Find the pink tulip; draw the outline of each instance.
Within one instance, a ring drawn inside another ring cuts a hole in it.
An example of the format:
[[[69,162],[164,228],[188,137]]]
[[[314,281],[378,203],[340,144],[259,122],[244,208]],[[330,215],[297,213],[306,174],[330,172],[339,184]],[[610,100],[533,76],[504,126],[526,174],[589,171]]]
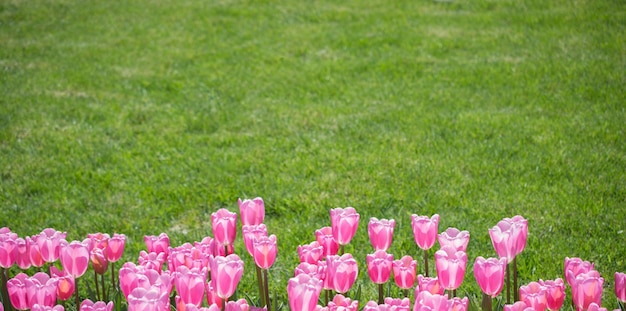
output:
[[[419,216],[415,214],[411,215],[412,222],[412,227],[415,241],[419,248],[426,250],[430,249],[434,244],[437,238],[438,232],[438,225],[440,216],[436,214],[429,218],[426,216]]]
[[[15,261],[20,269],[25,270],[31,267],[30,252],[30,238],[25,239],[21,238],[15,240],[16,245],[15,250]]]
[[[347,207],[345,208],[336,208],[330,210],[332,233],[335,240],[340,245],[347,245],[355,235],[357,229],[360,216],[353,207]]]
[[[324,252],[323,247],[316,241],[306,245],[299,245],[297,251],[298,249],[298,254],[301,262],[305,262],[315,264],[321,259]]]
[[[470,235],[468,231],[460,231],[455,228],[449,228],[443,232],[438,235],[438,241],[441,247],[442,248],[447,245],[451,246],[458,251],[462,251],[465,252],[470,238]]]
[[[34,236],[33,239],[37,244],[42,257],[44,261],[50,263],[54,262],[58,260],[60,256],[60,246],[61,240],[64,240],[66,236],[66,232],[61,232],[51,228],[47,228],[42,231],[38,236]]]
[[[533,311],[535,310],[531,307],[528,307],[523,301],[519,301],[509,305],[504,305],[503,311]]]
[[[409,298],[395,298],[388,297],[384,298],[384,304],[389,306],[391,311],[391,310],[396,311],[409,311],[410,309],[410,302]]]
[[[157,253],[155,252],[147,253],[144,251],[140,251],[138,261],[139,265],[147,269],[155,270],[159,273],[161,273],[163,265],[168,255],[168,252],[161,252]]]
[[[546,289],[547,309],[553,311],[560,310],[564,302],[565,296],[565,288],[563,280],[560,277],[553,281],[549,280],[544,281],[540,279],[539,283]]]
[[[347,253],[341,256],[336,255],[327,257],[327,278],[330,286],[338,293],[345,293],[353,286],[358,274],[358,267],[356,261],[351,254]]]
[[[128,311],[164,311],[169,310],[169,298],[167,293],[160,292],[157,288],[151,288],[149,291],[144,288],[138,287],[133,290],[130,294],[128,298]]]
[[[93,248],[95,249],[92,249],[90,258],[91,260],[92,266],[96,273],[101,275],[105,273],[107,271],[108,267],[108,262],[104,254],[102,249],[98,248]]]
[[[326,275],[325,266],[323,268],[321,265],[317,264],[312,264],[305,262],[301,262],[294,270],[294,277],[300,274],[307,274],[313,277],[315,277],[321,280],[324,280]]]
[[[138,275],[138,271],[145,269],[141,266],[137,266],[131,262],[126,262],[118,272],[119,276],[120,289],[124,295],[127,300],[133,289],[137,288],[139,279]]]
[[[444,289],[439,282],[437,277],[425,277],[420,274],[417,277],[418,282],[418,286],[416,289],[415,294],[416,298],[420,291],[427,291],[433,294],[443,295],[445,291],[445,287]]]
[[[26,310],[30,307],[28,303],[26,285],[26,279],[28,279],[27,275],[23,273],[19,273],[13,278],[8,280],[6,286],[11,303],[15,309],[20,310]]]
[[[240,299],[236,301],[229,301],[226,303],[225,310],[223,311],[248,311],[250,307],[245,299]]]
[[[468,309],[469,303],[469,299],[466,297],[463,298],[455,297],[449,300],[449,311],[467,311]]]
[[[34,238],[37,237],[35,236],[33,238],[29,238],[29,237],[25,238],[29,241],[29,255],[32,266],[38,267],[42,267],[45,263],[38,245]]]
[[[210,307],[196,307],[195,305],[191,304],[183,305],[185,304],[178,305],[177,303],[176,310],[179,311],[221,311],[220,307],[214,304],[210,305],[208,306]]]
[[[547,306],[547,293],[546,288],[537,282],[532,282],[527,285],[519,287],[520,301],[524,301],[527,306],[532,308],[538,311],[542,311],[546,310]]]
[[[212,227],[215,240],[220,244],[225,245],[231,245],[234,241],[236,237],[237,214],[231,212],[223,208],[212,214]]]
[[[244,267],[243,262],[238,255],[232,254],[225,257],[221,256],[211,257],[209,259],[212,286],[220,298],[227,300],[235,291],[243,273]]]
[[[357,311],[358,309],[358,301],[347,298],[340,294],[338,294],[334,296],[333,300],[328,302],[328,310],[331,311]]]
[[[39,272],[29,278],[26,278],[24,281],[26,285],[26,294],[28,303],[31,309],[34,304],[38,304],[41,306],[47,306],[51,307],[55,305],[56,301],[56,297],[57,281],[55,278],[51,278],[47,273]]]
[[[428,310],[433,311],[448,311],[450,303],[448,299],[444,296],[440,295],[433,295],[427,291],[423,291],[418,294],[415,300],[414,311],[424,311]]]
[[[573,258],[565,257],[564,272],[567,281],[571,288],[573,287],[574,281],[577,275],[588,272],[594,269],[594,265],[588,261],[584,261],[579,258]],[[568,272],[570,270],[571,274]]]
[[[87,235],[88,237],[91,241],[91,245],[90,250],[94,248],[105,250],[108,244],[108,241],[110,237],[108,234],[104,233],[92,233],[94,234],[89,234]]]
[[[87,242],[73,241],[69,243],[63,239],[60,243],[61,248],[60,255],[60,260],[64,270],[65,270],[71,275],[75,278],[82,276],[86,271],[89,263],[90,257],[89,248]]]
[[[517,215],[512,218],[504,218],[503,220],[512,223],[513,233],[514,231],[513,238],[515,246],[515,255],[520,254],[524,249],[526,245],[528,232],[528,221],[521,216]]]
[[[467,260],[467,256],[465,252],[455,250],[452,246],[446,245],[435,253],[437,275],[440,283],[446,290],[453,290],[458,288],[461,284],[465,275]]]
[[[411,256],[407,255],[398,260],[394,260],[392,264],[393,271],[394,275],[394,280],[397,286],[403,289],[408,289],[413,287],[415,282],[416,277],[416,273],[417,261],[413,260]]]
[[[85,299],[81,304],[80,306],[80,310],[78,311],[112,311],[114,306],[113,302],[106,303],[102,301],[99,301],[93,302],[89,299]]]
[[[31,309],[31,311],[64,311],[64,307],[62,305],[48,306],[44,306],[37,304],[35,304]],[[0,311],[2,310],[0,307]]]
[[[205,289],[205,282],[207,278],[207,272],[206,268],[198,269],[197,268],[189,269],[185,266],[179,266],[173,276],[176,289],[184,304],[192,304],[200,308],[203,300]]]
[[[105,251],[106,259],[110,262],[117,262],[121,257],[124,251],[126,240],[126,236],[123,234],[114,234],[109,240]]]
[[[7,269],[11,267],[16,262],[17,252],[17,237],[15,238],[10,237],[7,235],[0,237],[0,267]]]
[[[598,304],[591,302],[587,310],[588,311],[607,311],[607,309],[605,308],[600,307]]]
[[[386,251],[390,246],[392,242],[395,224],[395,220],[390,220],[384,219],[378,220],[377,218],[371,217],[368,226],[368,235],[371,243],[375,250],[382,250]]]
[[[240,210],[241,219],[242,225],[258,225],[264,222],[265,211],[264,202],[262,198],[258,197],[251,200],[244,200],[238,199],[238,203]]]
[[[614,290],[615,294],[618,299],[619,300],[625,303],[626,303],[626,273],[620,273],[616,272],[614,276],[615,281],[614,286]]]
[[[73,276],[68,273],[64,270],[62,271],[58,270],[55,266],[50,266],[50,274],[52,277],[57,279],[57,283],[56,294],[58,299],[65,301],[69,299],[74,292],[75,288],[75,281]]]
[[[391,274],[393,262],[393,254],[388,254],[383,250],[378,250],[373,254],[369,254],[366,256],[367,270],[370,277],[373,283],[378,284],[382,284],[386,283],[389,279]]]
[[[144,241],[147,247],[147,253],[163,253],[167,256],[170,245],[170,239],[166,233],[162,233],[158,236],[147,236],[149,235],[144,236]]]
[[[488,230],[491,238],[492,244],[497,253],[500,258],[506,258],[508,263],[512,262],[516,255],[516,234],[513,225],[509,222],[502,220],[495,226]]]
[[[215,305],[221,309],[222,309],[223,305],[223,299],[218,296],[217,293],[212,286],[210,281],[206,283],[205,284],[206,293],[207,299],[207,304],[210,305]]]
[[[604,280],[597,271],[591,269],[591,271],[579,274],[574,278],[574,283],[572,286],[572,297],[577,310],[586,310],[591,303],[601,304],[602,292],[602,288]],[[570,278],[572,277],[573,272],[569,270]]]
[[[486,259],[480,256],[476,258],[474,265],[474,276],[483,292],[493,298],[494,298],[503,290],[505,270],[506,271],[507,262],[506,258],[499,258],[501,259],[492,258]]]
[[[306,274],[301,274],[289,280],[287,288],[288,298],[291,310],[306,311],[312,311],[316,310],[316,307],[322,287],[322,281]]]
[[[339,247],[339,245],[335,239],[332,233],[332,227],[324,227],[315,231],[315,233],[317,242],[323,247],[323,253],[322,258],[333,255],[337,255]]]
[[[265,224],[261,224],[257,225],[243,225],[242,230],[244,241],[246,249],[252,257],[254,253],[254,246],[253,241],[255,239],[268,236],[267,228]]]
[[[262,269],[268,269],[274,264],[277,254],[277,244],[275,235],[272,235],[268,237],[261,237],[254,240],[254,250],[253,257],[256,265]]]

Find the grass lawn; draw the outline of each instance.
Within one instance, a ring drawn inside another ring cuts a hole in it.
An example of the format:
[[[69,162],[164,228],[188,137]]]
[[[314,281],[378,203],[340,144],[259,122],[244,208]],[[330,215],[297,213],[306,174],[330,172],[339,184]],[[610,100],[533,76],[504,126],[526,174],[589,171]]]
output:
[[[330,225],[330,208],[352,206],[362,215],[357,235],[347,248],[359,261],[358,285],[362,288],[361,305],[376,298],[376,289],[366,274],[365,255],[372,252],[367,236],[368,218],[393,218],[398,222],[390,254],[421,256],[413,240],[409,215],[441,215],[440,232],[451,226],[470,231],[468,272],[458,294],[478,303],[479,290],[471,269],[476,256],[495,257],[487,230],[503,218],[520,214],[529,220],[528,246],[518,260],[521,284],[562,276],[565,256],[591,260],[605,279],[604,305],[611,310],[617,307],[613,289],[613,273],[626,271],[626,4],[620,0],[396,0],[298,0],[136,0],[132,1],[0,0],[0,227],[7,226],[21,236],[33,235],[48,227],[68,232],[68,240],[81,239],[92,232],[123,233],[130,239],[123,259],[135,262],[139,251],[145,249],[142,236],[169,233],[173,245],[196,241],[211,233],[210,214],[223,207],[238,212],[237,199],[261,196],[265,201],[267,230],[278,237],[279,257],[270,271],[270,288],[288,308],[285,287],[298,262],[296,246],[314,241],[313,230]],[[253,262],[245,252],[239,230],[236,250],[247,263],[239,292],[257,296]]]

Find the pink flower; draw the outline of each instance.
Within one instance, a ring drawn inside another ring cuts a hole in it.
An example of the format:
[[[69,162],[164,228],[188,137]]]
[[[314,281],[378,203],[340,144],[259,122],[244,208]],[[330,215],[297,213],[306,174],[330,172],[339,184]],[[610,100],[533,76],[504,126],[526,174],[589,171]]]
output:
[[[23,270],[27,269],[31,266],[30,253],[30,238],[25,239],[19,238],[15,240],[16,245],[15,250],[15,260],[18,266]]]
[[[91,252],[91,257],[90,255],[92,266],[97,274],[104,274],[108,268],[108,262],[106,259],[102,249],[98,248],[94,248]]]
[[[565,257],[564,272],[567,281],[571,288],[573,287],[574,281],[577,275],[588,272],[594,269],[594,265],[588,261],[584,261],[579,258],[573,258]],[[567,272],[570,271],[571,273]]]
[[[225,257],[221,256],[211,257],[209,259],[212,286],[220,298],[227,300],[235,291],[243,273],[244,267],[243,262],[238,255],[232,254]]]
[[[99,301],[93,302],[89,299],[85,299],[81,304],[80,307],[80,311],[112,311],[114,306],[113,302],[106,303],[102,301]]]
[[[318,261],[318,264],[312,264],[305,262],[301,262],[294,270],[294,277],[300,274],[307,274],[313,277],[315,277],[321,280],[325,280],[326,273],[325,266],[322,267]]]
[[[322,287],[322,281],[317,278],[304,274],[299,275],[290,279],[287,287],[288,297],[291,310],[306,311],[312,311],[316,310],[317,303]]]
[[[448,311],[450,303],[446,297],[441,295],[433,295],[427,291],[423,291],[418,294],[415,300],[414,311]]]
[[[185,266],[179,266],[173,276],[176,289],[184,304],[192,304],[200,308],[203,300],[205,289],[205,282],[207,278],[207,272],[206,268],[199,269],[197,268],[190,269]]]
[[[47,306],[51,307],[55,305],[56,299],[57,279],[51,278],[47,273],[39,272],[29,278],[27,278],[23,281],[26,285],[26,294],[28,303],[31,309],[35,303],[41,306]]]
[[[207,286],[205,286],[207,298],[207,304],[210,305],[215,305],[221,309],[223,306],[223,299],[218,296],[217,293],[212,286],[210,281],[204,284]]]
[[[223,208],[212,214],[212,227],[215,240],[220,244],[225,245],[231,245],[234,241],[236,237],[237,214],[231,212]]]
[[[416,298],[420,291],[427,291],[433,294],[444,295],[445,290],[439,282],[437,277],[425,277],[420,274],[417,277],[418,282],[418,286],[416,289],[415,294]]]
[[[147,236],[149,235],[144,236],[144,241],[147,247],[147,253],[155,253],[157,254],[164,253],[166,257],[168,254],[168,249],[170,246],[170,239],[166,233],[162,233],[158,236]],[[168,258],[164,258],[165,261]]]
[[[393,298],[387,297],[385,298],[384,299],[384,304],[390,307],[390,310],[397,311],[409,311],[410,309],[410,302],[409,298]]]
[[[161,273],[163,265],[168,254],[165,252],[156,253],[156,252],[147,253],[144,251],[140,251],[138,261],[139,265],[147,269],[155,270],[159,273]]]
[[[517,215],[512,218],[504,218],[503,220],[511,223],[513,230],[513,238],[515,246],[515,255],[520,254],[524,249],[526,245],[528,232],[528,221],[521,216]]]
[[[443,232],[438,235],[438,241],[441,247],[442,248],[447,245],[451,246],[458,251],[462,251],[465,252],[470,238],[470,235],[468,231],[460,231],[455,228],[449,228]]]
[[[626,302],[626,273],[620,273],[616,272],[614,276],[615,281],[614,288],[615,294],[619,301]]]
[[[266,236],[268,235],[267,229],[265,224],[260,224],[258,225],[243,225],[242,230],[244,242],[246,249],[252,257],[254,253],[254,247],[253,243],[254,239]]]
[[[34,239],[36,236],[32,237],[34,238],[30,238],[28,237],[25,239],[29,241],[29,254],[30,260],[32,265],[36,267],[41,267],[43,266],[45,262],[40,251],[39,246]]]
[[[315,231],[315,233],[317,242],[323,247],[323,253],[322,258],[332,255],[337,255],[339,247],[339,245],[335,239],[332,233],[332,227],[324,227]]]
[[[0,237],[0,267],[7,269],[11,267],[16,261],[17,253],[17,237],[12,238],[13,235],[9,236],[10,235],[4,235]]]
[[[547,295],[546,288],[537,282],[532,282],[527,285],[519,287],[520,301],[524,301],[527,306],[532,308],[538,311],[542,311],[546,310],[547,306]]]
[[[494,298],[503,290],[505,270],[506,271],[507,262],[506,258],[499,258],[501,259],[492,258],[486,259],[480,256],[476,258],[474,265],[474,276],[483,292],[493,298]]]
[[[397,286],[403,289],[407,289],[412,288],[415,282],[417,262],[413,260],[411,256],[407,255],[398,260],[394,260],[392,264],[393,271],[394,275],[394,280]]]
[[[338,293],[346,293],[352,286],[357,278],[358,272],[357,262],[356,261],[351,254],[347,253],[341,256],[336,255],[327,257],[327,274],[326,278],[330,286]]]
[[[519,235],[519,231],[516,226],[512,223],[505,220],[501,220],[497,225],[488,230],[491,238],[492,244],[497,253],[500,258],[507,258],[508,263],[512,262],[516,255],[517,251],[517,240],[516,240]]]
[[[110,262],[114,262],[118,261],[121,257],[123,253],[125,246],[126,240],[126,236],[123,234],[114,234],[109,240],[105,251],[106,259]]]
[[[144,288],[138,287],[133,290],[130,294],[128,298],[128,311],[164,311],[169,310],[169,300],[168,293],[162,292],[156,288],[152,288],[148,290]]]
[[[371,243],[375,250],[388,250],[392,242],[395,224],[395,220],[390,220],[384,219],[378,220],[377,218],[371,217],[368,226],[368,235]]]
[[[254,240],[254,250],[253,257],[256,265],[262,269],[268,269],[274,264],[277,254],[277,244],[275,235],[272,235],[268,237],[261,237]]]
[[[438,232],[438,225],[440,216],[436,214],[429,218],[426,216],[419,216],[415,214],[411,215],[412,222],[412,227],[415,241],[419,248],[426,250],[430,249],[434,244],[437,238]]]
[[[468,309],[469,303],[469,299],[466,297],[463,298],[455,297],[450,300],[449,301],[449,311],[467,311]]]
[[[600,307],[598,304],[592,302],[589,306],[587,310],[588,311],[607,311],[607,309],[605,308]]]
[[[332,233],[335,240],[340,245],[347,245],[355,235],[357,228],[360,216],[353,207],[347,207],[345,208],[336,208],[330,210]]]
[[[298,253],[300,260],[300,262],[304,262],[316,264],[322,257],[324,250],[322,246],[316,241],[306,245],[299,245],[297,251],[298,249]]]
[[[14,308],[18,310],[26,310],[30,307],[28,303],[26,285],[26,279],[28,279],[27,275],[23,273],[19,273],[13,278],[8,280],[6,285],[10,301]]]
[[[347,298],[340,294],[338,294],[334,296],[333,300],[328,303],[328,310],[331,311],[357,311],[358,309],[358,301]]]
[[[503,311],[533,311],[535,310],[531,307],[529,307],[522,301],[518,301],[513,304],[509,305],[504,305]]]
[[[66,232],[61,232],[51,228],[47,228],[42,231],[38,236],[33,236],[33,240],[37,243],[39,250],[44,261],[50,263],[54,262],[59,259],[60,253],[60,246],[61,240],[64,240],[66,236]]]
[[[138,271],[145,269],[141,266],[137,266],[131,262],[126,262],[118,272],[119,278],[120,288],[126,299],[127,299],[132,291],[137,288],[139,279],[138,275]]]
[[[262,198],[258,197],[251,200],[244,200],[238,199],[238,203],[240,210],[241,219],[242,225],[258,225],[264,222],[265,211],[264,202]]]
[[[50,266],[50,275],[57,280],[57,284],[56,293],[58,299],[65,301],[71,297],[74,292],[75,288],[75,281],[73,276],[67,273],[67,271],[62,271],[58,270],[55,266]]]
[[[440,283],[446,290],[453,290],[458,288],[461,284],[466,271],[467,257],[466,252],[459,250],[455,250],[452,246],[446,245],[435,253],[437,275]]]
[[[389,279],[391,274],[393,262],[393,255],[387,253],[383,250],[378,250],[373,254],[369,254],[366,256],[367,270],[370,277],[373,283],[378,284],[382,284],[386,283]]]
[[[63,239],[60,243],[61,248],[60,255],[60,260],[64,270],[65,270],[71,275],[75,278],[77,278],[81,276],[85,273],[89,263],[90,257],[89,248],[87,242],[73,241],[69,243]]]
[[[572,297],[577,310],[586,310],[592,302],[601,305],[602,289],[604,280],[596,270],[592,270],[588,272],[579,274],[574,279],[574,283],[572,286]],[[569,270],[570,278],[572,277],[573,272]]]
[[[91,241],[90,246],[91,244],[90,251],[94,248],[100,249],[104,251],[108,245],[108,241],[110,237],[108,234],[104,233],[94,233],[92,234],[88,234],[88,237]]]
[[[225,311],[248,311],[250,307],[245,299],[240,299],[236,301],[229,301],[227,302],[225,307]]]
[[[564,302],[565,296],[565,288],[563,280],[560,277],[553,281],[549,280],[544,281],[540,279],[539,283],[546,289],[547,309],[553,311],[560,310]]]
[[[37,304],[35,304],[31,309],[31,311],[64,311],[64,307],[62,305],[48,306],[44,306]],[[0,310],[2,310],[1,307]]]

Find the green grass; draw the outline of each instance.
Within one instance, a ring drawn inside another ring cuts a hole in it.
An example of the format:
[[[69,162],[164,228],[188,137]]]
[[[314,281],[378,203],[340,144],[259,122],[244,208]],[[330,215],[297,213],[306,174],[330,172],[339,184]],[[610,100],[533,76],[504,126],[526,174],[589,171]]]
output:
[[[419,255],[410,227],[410,214],[441,214],[440,232],[449,226],[471,231],[468,269],[460,294],[479,295],[471,269],[475,256],[495,257],[487,230],[503,218],[521,214],[529,220],[528,246],[519,259],[521,283],[562,277],[565,256],[593,261],[605,280],[604,306],[614,310],[613,273],[626,271],[626,40],[626,5],[620,0],[501,0],[297,1],[287,0],[149,1],[0,0],[0,226],[7,226],[22,236],[35,234],[48,226],[68,232],[68,239],[81,239],[91,232],[125,233],[130,239],[124,259],[134,261],[143,246],[143,236],[168,232],[174,246],[211,235],[210,214],[223,206],[237,212],[237,198],[264,197],[268,230],[278,237],[279,257],[271,272],[270,286],[286,304],[286,283],[297,263],[297,245],[312,242],[314,229],[329,225],[329,208],[355,206],[363,219],[349,249],[359,261],[363,303],[377,297],[365,271],[365,255],[371,251],[366,230],[369,217],[394,218],[398,223],[390,253]],[[239,291],[256,295],[252,260],[245,255],[247,272]],[[237,251],[245,252],[239,236]]]

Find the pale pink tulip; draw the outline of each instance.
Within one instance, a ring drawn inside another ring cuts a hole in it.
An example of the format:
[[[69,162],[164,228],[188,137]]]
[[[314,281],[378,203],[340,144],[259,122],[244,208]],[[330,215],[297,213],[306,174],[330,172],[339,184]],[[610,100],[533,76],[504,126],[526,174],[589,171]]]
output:
[[[323,248],[317,241],[313,241],[312,243],[304,245],[299,245],[297,250],[299,257],[301,263],[304,262],[315,264],[321,259],[324,252]]]
[[[358,309],[358,301],[354,300],[352,300],[340,294],[336,294],[332,300],[328,302],[328,306],[327,306],[329,311],[357,311]]]
[[[254,250],[253,257],[256,265],[262,269],[268,269],[274,264],[277,254],[277,244],[275,235],[272,235],[268,237],[261,237],[254,240]]]
[[[68,273],[64,270],[62,271],[58,270],[55,266],[50,266],[50,275],[57,280],[57,284],[56,293],[58,299],[65,301],[69,299],[74,292],[75,288],[75,281],[73,276]]]
[[[114,234],[109,240],[105,251],[106,259],[110,262],[117,262],[121,257],[124,251],[126,240],[126,236],[123,234]]]
[[[298,275],[299,274],[308,274],[313,277],[315,277],[321,280],[325,280],[326,273],[325,268],[321,266],[318,261],[318,264],[313,264],[305,262],[301,262],[294,270],[294,277]]]
[[[441,295],[433,295],[427,291],[423,291],[418,294],[415,300],[413,311],[424,311],[428,310],[433,311],[448,311],[450,304],[449,300],[445,296]]]
[[[497,253],[500,258],[506,258],[508,263],[512,262],[515,257],[516,253],[516,249],[515,230],[512,223],[502,220],[495,226],[489,229],[489,233],[491,238],[492,244]]]
[[[524,249],[526,245],[528,232],[528,221],[520,215],[517,215],[512,218],[504,218],[503,220],[511,223],[513,228],[513,238],[515,246],[515,255],[520,254]]]
[[[212,228],[215,240],[220,244],[225,245],[232,245],[236,237],[237,214],[231,212],[226,209],[222,208],[216,212],[211,214],[212,224]]]
[[[200,308],[204,297],[205,289],[205,282],[207,278],[207,269],[205,268],[200,269],[196,268],[190,269],[185,266],[180,266],[173,275],[174,283],[176,290],[184,303],[185,304],[192,304]]]
[[[206,283],[205,284],[207,303],[209,305],[215,305],[221,309],[223,306],[223,299],[218,296],[217,293],[212,286],[210,281]]]
[[[563,281],[560,277],[555,280],[545,280],[547,281],[540,280],[539,283],[546,289],[547,309],[553,311],[560,310],[564,302],[565,296],[565,286]]]
[[[535,310],[531,307],[528,307],[523,301],[520,301],[516,302],[514,304],[504,305],[503,311],[533,311]]]
[[[231,254],[225,257],[221,256],[211,257],[209,259],[212,286],[220,298],[227,300],[235,291],[243,273],[244,267],[243,262],[237,254]]]
[[[465,252],[467,248],[468,242],[469,244],[470,235],[468,231],[461,231],[455,228],[449,228],[443,232],[438,235],[438,241],[442,249],[445,245],[452,246],[456,250]]]
[[[410,302],[409,298],[395,298],[388,297],[384,298],[384,304],[390,307],[390,311],[409,311],[410,309]]]
[[[317,242],[323,247],[323,253],[322,258],[333,255],[337,255],[339,247],[339,245],[335,239],[332,233],[332,227],[324,227],[315,231],[315,233]]]
[[[431,217],[423,216],[419,216],[414,213],[411,217],[412,221],[412,228],[414,236],[414,239],[419,248],[426,250],[430,249],[433,246],[437,239],[438,231],[438,225],[440,216],[436,214]]]
[[[78,241],[73,241],[69,243],[63,239],[60,243],[61,249],[59,257],[64,270],[65,270],[71,275],[75,278],[82,276],[86,271],[89,263],[90,258],[89,247],[86,241],[82,242]]]
[[[384,219],[378,220],[377,218],[371,217],[368,226],[368,235],[371,243],[375,250],[382,250],[386,251],[390,246],[392,242],[395,224],[395,220],[390,220]]]
[[[345,293],[353,286],[358,274],[358,267],[356,261],[351,254],[347,253],[341,256],[336,255],[327,257],[327,278],[330,285],[337,293]]]
[[[332,234],[336,242],[340,245],[347,245],[355,235],[357,229],[360,216],[353,207],[347,207],[345,208],[335,208],[330,210],[331,224],[332,230]]]
[[[8,234],[4,236],[0,237],[0,267],[7,269],[15,264],[17,256],[17,238],[12,238],[13,235],[9,236]]]
[[[453,297],[453,298],[449,300],[449,311],[466,311],[468,310],[469,302],[469,298],[465,297],[463,298],[457,297]]]
[[[168,250],[170,246],[170,239],[166,233],[162,233],[157,236],[150,236],[148,235],[144,236],[144,241],[146,245],[147,249],[147,253],[154,253],[158,254],[163,253],[166,257],[168,254]],[[168,258],[162,258],[165,260]]]
[[[124,295],[127,300],[130,294],[138,285],[139,279],[138,272],[145,269],[145,268],[141,266],[137,266],[131,262],[125,262],[118,272],[119,276],[118,275],[120,285],[120,289]]]
[[[224,311],[248,311],[250,307],[245,299],[240,299],[236,301],[228,301],[226,304]]]
[[[26,285],[26,280],[29,276],[23,273],[18,273],[15,277],[8,280],[6,285],[10,301],[14,308],[18,310],[26,310],[30,307],[28,303]]]
[[[28,238],[30,237],[25,238],[29,241],[29,255],[32,266],[38,267],[42,267],[45,263],[38,245],[35,239],[36,236],[33,236],[33,238]]]
[[[572,297],[577,310],[586,310],[592,302],[601,305],[602,291],[604,280],[596,270],[590,270],[592,271],[578,274],[574,279],[574,283],[572,287]],[[570,278],[572,277],[573,272],[569,270]]]
[[[94,302],[89,299],[86,299],[81,303],[80,307],[80,311],[112,311],[114,306],[113,302],[110,302],[106,303],[102,301],[98,301]]]
[[[87,235],[88,237],[91,241],[91,245],[90,250],[94,248],[100,249],[104,251],[107,247],[110,236],[108,234],[104,233],[92,233],[94,234],[89,234]]]
[[[62,305],[48,306],[44,306],[37,304],[35,304],[31,309],[31,311],[63,311],[65,310],[63,306]],[[0,307],[0,311],[2,310]]]
[[[34,304],[38,304],[41,306],[46,306],[53,307],[56,302],[57,278],[51,278],[47,273],[39,272],[29,278],[24,279],[26,286],[26,293],[28,304],[32,308]]]
[[[290,279],[287,287],[288,298],[291,310],[306,311],[315,311],[321,290],[322,290],[322,281],[317,278],[305,274],[302,274]]]
[[[443,295],[445,291],[445,287],[444,289],[439,282],[437,277],[425,277],[420,274],[417,277],[418,282],[418,286],[416,289],[415,294],[416,298],[420,291],[427,291],[432,294],[436,294]]]
[[[527,285],[521,286],[519,290],[520,300],[524,302],[527,306],[532,308],[537,311],[542,311],[546,310],[547,306],[547,292],[546,288],[537,282],[531,282]]]
[[[461,284],[465,275],[467,260],[467,256],[465,252],[460,250],[457,250],[451,246],[448,245],[443,247],[435,253],[437,275],[440,283],[446,290],[453,290],[458,288]]]
[[[404,290],[409,289],[413,287],[416,279],[416,274],[417,262],[410,257],[412,256],[406,255],[401,258],[401,259],[393,261],[392,266],[394,276],[394,280],[397,286]]]
[[[247,199],[243,201],[240,199],[238,199],[238,203],[240,210],[241,219],[242,225],[258,225],[264,222],[265,211],[264,202],[262,198],[258,197],[257,198],[250,200]]]
[[[151,288],[149,291],[144,288],[138,287],[133,290],[130,294],[128,298],[128,311],[164,311],[169,310],[169,298],[167,293],[161,292],[156,288]]]
[[[254,253],[254,245],[253,240],[259,238],[263,237],[268,236],[267,228],[265,224],[259,224],[257,225],[243,225],[242,230],[244,242],[246,249],[252,257]]]
[[[577,275],[582,273],[586,273],[594,269],[594,265],[588,261],[584,261],[579,258],[573,258],[565,257],[564,270],[565,277],[570,287],[573,287],[574,281]]]
[[[60,255],[60,246],[61,240],[64,240],[66,236],[66,232],[61,232],[51,228],[47,228],[42,231],[38,236],[33,236],[33,240],[37,243],[39,250],[44,261],[50,263],[54,262],[58,260]]]
[[[592,302],[589,306],[588,305],[587,311],[607,311],[607,309],[599,306],[598,304]]]
[[[20,269],[25,270],[32,266],[30,258],[30,238],[25,239],[21,238],[15,239],[16,245],[15,261]]]
[[[475,278],[480,287],[483,292],[493,298],[494,298],[503,290],[505,270],[506,271],[507,262],[506,258],[499,258],[501,259],[492,258],[486,259],[480,256],[476,258],[473,269]]]
[[[614,290],[615,294],[618,299],[619,300],[625,303],[626,303],[626,273],[622,273],[616,272],[614,276],[615,281],[614,286]]]
[[[392,254],[388,254],[383,250],[378,250],[373,254],[369,254],[366,256],[367,270],[369,275],[372,282],[376,284],[383,284],[387,282],[390,278],[394,259]]]

